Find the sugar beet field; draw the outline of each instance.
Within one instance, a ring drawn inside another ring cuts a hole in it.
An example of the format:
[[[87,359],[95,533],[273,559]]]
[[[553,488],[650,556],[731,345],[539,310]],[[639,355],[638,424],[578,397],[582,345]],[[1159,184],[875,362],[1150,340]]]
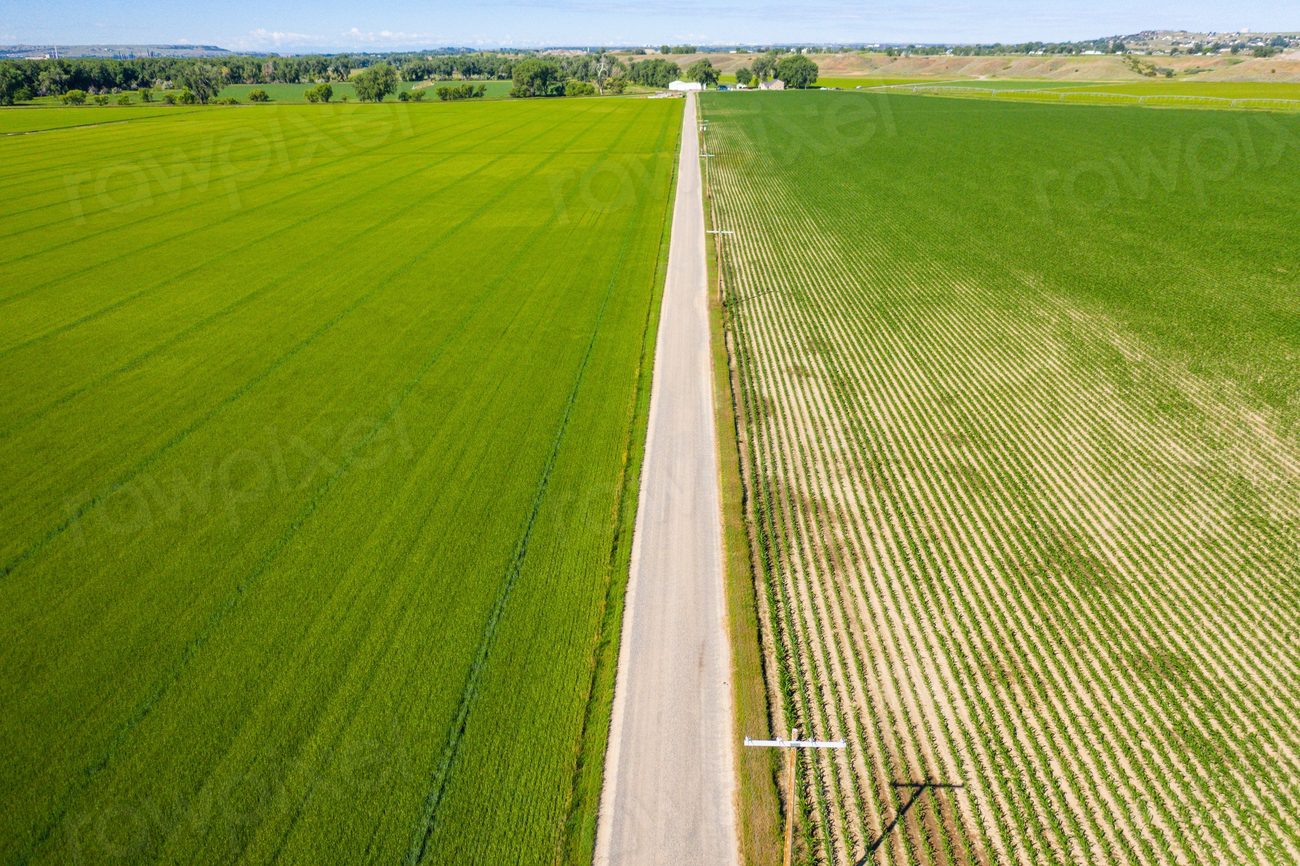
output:
[[[1300,862],[1300,266],[1300,121],[1285,115],[990,103],[905,96],[792,94],[704,96],[714,226],[720,231],[721,269],[756,547],[761,620],[777,725],[849,742],[845,752],[802,753],[797,788],[803,818],[797,856],[803,863],[1288,864]]]
[[[261,107],[112,115],[65,109],[7,114],[6,129],[69,127],[0,138],[0,391],[0,863],[546,863],[589,858],[621,606],[640,447],[681,103],[578,99],[526,104]]]

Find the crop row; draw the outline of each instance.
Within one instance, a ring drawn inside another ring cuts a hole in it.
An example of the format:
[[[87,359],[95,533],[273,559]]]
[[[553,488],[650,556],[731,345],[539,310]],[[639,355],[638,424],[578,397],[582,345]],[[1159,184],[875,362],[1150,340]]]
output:
[[[1186,357],[1073,290],[1050,264],[1056,248],[1040,235],[1039,259],[1007,256],[997,229],[999,205],[1014,191],[996,182],[995,149],[957,151],[942,107],[893,98],[900,133],[860,149],[829,147],[815,137],[881,116],[874,96],[794,95],[778,100],[710,99],[706,104],[715,221],[725,231],[722,271],[743,396],[753,511],[786,724],[849,741],[846,753],[806,757],[801,766],[805,856],[815,862],[852,863],[865,854],[892,863],[1292,862],[1300,851],[1300,829],[1289,816],[1299,801],[1300,737],[1292,724],[1300,697],[1276,686],[1300,672],[1294,644],[1300,452],[1283,416],[1260,407],[1235,382],[1194,373]],[[937,207],[933,176],[947,146],[990,188],[955,211]],[[962,122],[1012,140],[1031,132],[971,107]],[[908,137],[902,118],[932,129]]]

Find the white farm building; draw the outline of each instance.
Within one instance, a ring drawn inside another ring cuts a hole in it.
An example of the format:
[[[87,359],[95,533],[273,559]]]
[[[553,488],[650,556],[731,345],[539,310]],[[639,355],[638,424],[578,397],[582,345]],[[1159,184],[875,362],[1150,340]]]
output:
[[[705,89],[703,84],[699,82],[689,82],[677,80],[672,82],[668,85],[669,91],[678,91],[682,92],[693,91],[702,91]]]

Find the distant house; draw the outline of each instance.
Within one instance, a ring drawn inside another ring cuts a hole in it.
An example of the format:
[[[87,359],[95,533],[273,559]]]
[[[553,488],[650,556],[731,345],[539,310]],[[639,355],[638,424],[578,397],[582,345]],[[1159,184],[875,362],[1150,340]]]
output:
[[[785,88],[784,82],[778,79],[775,79],[770,81],[762,82],[758,85],[759,89],[764,90],[784,90]]]
[[[703,84],[699,82],[688,82],[677,80],[670,82],[668,87],[670,91],[679,91],[683,92],[692,91],[702,91],[705,89]]]

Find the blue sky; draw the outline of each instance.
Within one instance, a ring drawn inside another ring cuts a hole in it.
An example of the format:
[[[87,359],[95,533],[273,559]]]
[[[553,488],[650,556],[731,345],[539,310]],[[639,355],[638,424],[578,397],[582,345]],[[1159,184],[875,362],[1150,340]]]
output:
[[[971,42],[1080,39],[1150,29],[1229,30],[1300,30],[1300,2],[1275,0],[1093,0],[1087,3],[1034,0],[872,0],[816,0],[806,3],[777,3],[770,0],[548,0],[486,3],[401,0],[375,3],[335,0],[222,0],[213,4],[159,0],[0,0],[0,43],[208,43],[234,49],[289,52],[322,49],[376,50],[447,45],[520,46],[571,44],[621,44],[765,42],[952,41]]]

